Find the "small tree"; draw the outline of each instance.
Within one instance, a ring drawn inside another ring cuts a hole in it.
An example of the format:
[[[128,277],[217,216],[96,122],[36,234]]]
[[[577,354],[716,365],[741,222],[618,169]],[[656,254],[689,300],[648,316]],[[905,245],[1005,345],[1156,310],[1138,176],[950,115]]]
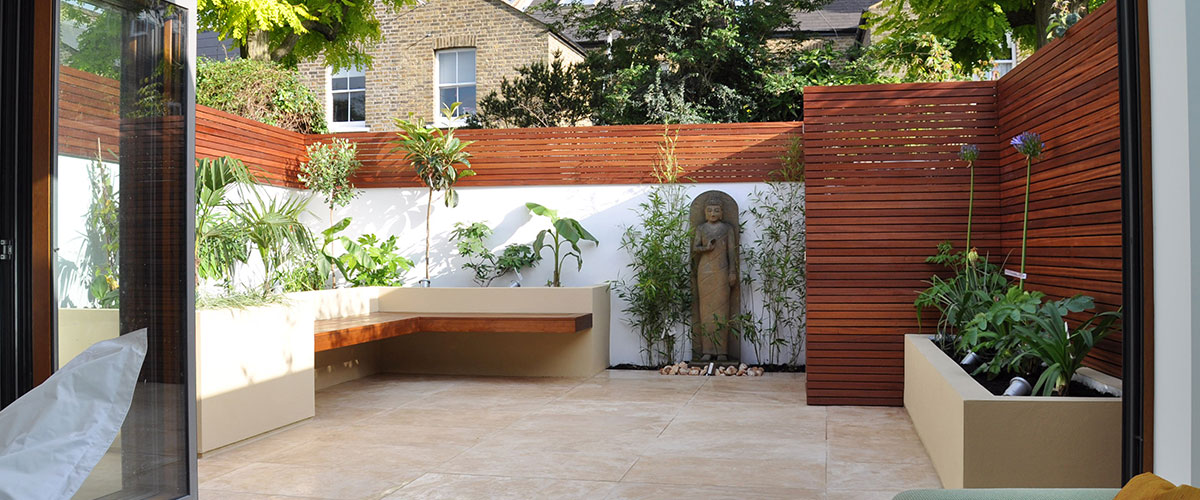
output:
[[[350,179],[362,164],[357,158],[357,145],[345,139],[336,138],[330,143],[315,143],[307,147],[308,161],[301,164],[301,172],[298,176],[299,180],[304,183],[307,189],[321,194],[330,213],[330,224],[334,224],[333,215],[335,208],[346,206],[362,192],[357,190]]]
[[[557,53],[550,64],[540,61],[516,69],[519,75],[511,81],[506,78],[502,79],[500,92],[493,91],[479,102],[479,112],[471,117],[472,124],[488,128],[574,126],[591,119],[594,96],[599,95],[598,81],[585,64],[567,64],[561,58],[561,53]]]
[[[397,146],[391,151],[404,153],[404,157],[414,169],[417,176],[428,189],[426,224],[425,269],[425,280],[429,281],[430,221],[434,191],[445,191],[445,207],[457,207],[458,196],[453,187],[459,179],[475,175],[475,171],[468,169],[458,170],[456,165],[460,164],[470,168],[469,155],[464,149],[473,142],[460,140],[454,136],[455,128],[451,127],[444,131],[428,126],[421,117],[414,117],[410,114],[409,120],[395,119],[395,123],[401,130],[398,134],[399,138],[393,142]],[[443,114],[450,123],[456,115],[460,104],[455,102],[451,107],[443,109]]]

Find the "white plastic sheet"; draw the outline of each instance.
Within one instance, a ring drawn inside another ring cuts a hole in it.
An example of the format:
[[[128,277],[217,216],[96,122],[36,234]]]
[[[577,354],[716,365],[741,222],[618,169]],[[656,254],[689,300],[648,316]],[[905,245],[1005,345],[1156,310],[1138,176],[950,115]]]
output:
[[[147,336],[145,328],[132,333],[94,344],[55,373],[44,382],[0,412],[0,499],[34,500],[68,499],[77,491],[115,439],[130,408],[137,378],[147,352]]]

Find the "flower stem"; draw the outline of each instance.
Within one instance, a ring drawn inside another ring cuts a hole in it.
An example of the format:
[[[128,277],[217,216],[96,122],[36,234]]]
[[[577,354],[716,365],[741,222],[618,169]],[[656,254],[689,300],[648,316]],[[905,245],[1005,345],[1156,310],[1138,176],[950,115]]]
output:
[[[968,167],[970,171],[970,179],[969,198],[968,215],[966,239],[966,244],[965,249],[969,252],[971,248],[971,227],[973,211],[974,178],[973,162],[969,162]]]
[[[1022,230],[1022,236],[1021,257],[1020,272],[1024,277],[1025,271],[1027,234],[1027,230],[1029,203],[1029,198],[1031,171],[1031,167],[1032,159],[1028,155],[1026,158],[1027,170],[1025,189],[1024,212]],[[1020,289],[1023,290],[1024,278],[1019,279]]]

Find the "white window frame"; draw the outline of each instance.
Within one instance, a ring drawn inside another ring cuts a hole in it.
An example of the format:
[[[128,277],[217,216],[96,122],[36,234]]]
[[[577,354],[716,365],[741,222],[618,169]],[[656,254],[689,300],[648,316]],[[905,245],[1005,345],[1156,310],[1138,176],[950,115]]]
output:
[[[459,48],[442,49],[435,51],[433,61],[433,107],[434,125],[438,127],[447,127],[451,126],[459,127],[467,124],[466,114],[461,115],[452,120],[447,120],[443,115],[440,100],[442,87],[461,87],[469,85],[476,87],[476,105],[478,105],[478,53],[475,47],[463,47]],[[440,56],[443,54],[470,52],[475,54],[475,79],[471,82],[460,82],[444,85],[440,83]]]
[[[369,131],[370,129],[365,120],[361,121],[356,121],[334,122],[332,113],[333,99],[334,91],[332,87],[333,71],[328,65],[325,69],[325,116],[328,127],[331,132],[352,132]],[[363,73],[365,80],[366,72],[364,68]]]

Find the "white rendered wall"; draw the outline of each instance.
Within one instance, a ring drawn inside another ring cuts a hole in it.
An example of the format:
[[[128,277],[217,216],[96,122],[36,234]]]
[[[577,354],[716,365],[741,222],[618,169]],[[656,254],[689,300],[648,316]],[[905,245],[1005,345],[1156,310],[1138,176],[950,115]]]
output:
[[[433,285],[439,287],[472,287],[471,272],[460,268],[464,261],[456,253],[448,237],[455,223],[485,222],[495,232],[489,243],[494,251],[513,243],[532,243],[539,230],[550,226],[548,219],[531,215],[525,207],[525,202],[535,202],[559,211],[560,216],[575,218],[600,241],[599,247],[583,242],[583,271],[577,271],[571,259],[564,267],[562,281],[564,286],[587,286],[627,277],[628,254],[619,248],[623,228],[639,222],[635,210],[653,187],[646,185],[590,185],[583,186],[489,187],[460,188],[460,204],[455,208],[445,208],[440,194],[435,194],[431,225],[432,229],[430,271]],[[423,276],[426,192],[422,189],[368,189],[348,206],[335,211],[335,220],[351,216],[354,222],[341,234],[353,237],[366,233],[374,233],[382,239],[394,234],[399,236],[401,254],[413,260],[417,266],[406,275],[405,286],[415,286]],[[621,311],[627,306],[613,294],[612,300],[611,363],[644,363],[640,337],[627,324],[627,316]],[[693,196],[711,189],[724,191],[734,198],[743,212],[748,208],[748,195],[756,189],[767,189],[762,183],[691,184],[688,194]],[[524,274],[522,286],[544,286],[552,274],[550,250],[546,248],[544,260],[533,270]],[[329,226],[329,214],[319,198],[314,198],[307,223],[317,233]],[[746,231],[742,236],[743,249],[755,239],[756,228],[743,216]],[[741,353],[744,360],[755,362],[751,345],[743,344]],[[505,277],[494,282],[492,286],[508,286],[513,278]],[[271,188],[276,193],[290,190]]]
[[[58,174],[55,179],[54,190],[54,245],[56,249],[56,258],[78,264],[85,239],[87,211],[91,203],[91,186],[88,175],[88,170],[91,160],[67,156],[58,156]],[[87,284],[77,279],[65,284],[58,279],[63,269],[56,260],[55,274],[57,283],[63,285],[58,292],[60,302],[76,307],[90,307],[90,299]],[[106,162],[110,172],[114,188],[118,187],[119,181],[118,177],[119,167],[116,163]]]
[[[1200,483],[1200,363],[1200,342],[1195,341],[1200,328],[1200,212],[1200,176],[1195,175],[1200,156],[1200,32],[1187,29],[1200,23],[1200,3],[1184,0],[1158,0],[1151,3],[1148,15],[1151,81],[1152,172],[1154,295],[1154,472],[1175,483]]]

